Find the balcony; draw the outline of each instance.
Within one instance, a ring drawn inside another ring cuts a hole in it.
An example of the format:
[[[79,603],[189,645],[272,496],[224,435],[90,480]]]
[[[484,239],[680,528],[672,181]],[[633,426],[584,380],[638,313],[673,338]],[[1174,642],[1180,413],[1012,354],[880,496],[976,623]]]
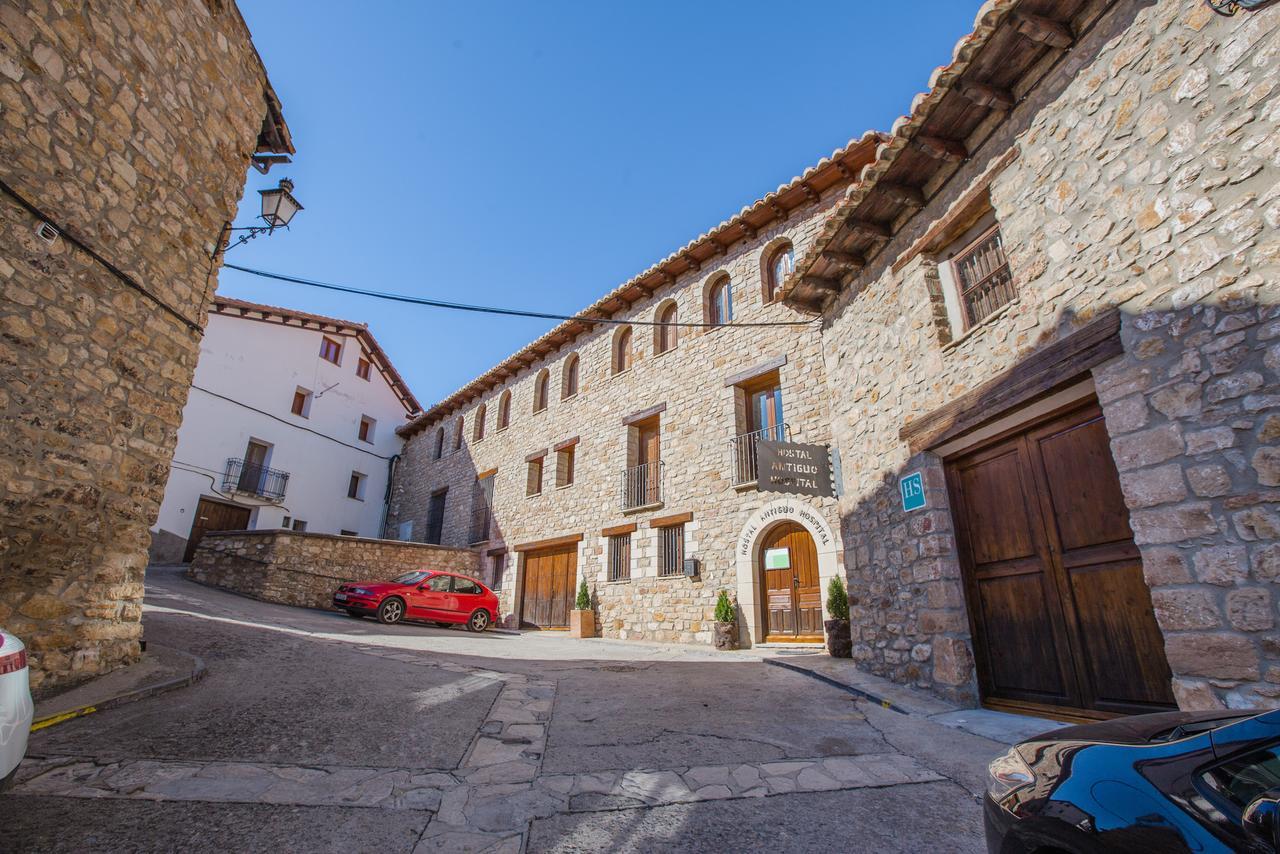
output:
[[[268,468],[260,464],[248,463],[241,459],[228,459],[223,479],[223,490],[227,492],[245,494],[273,502],[281,501],[285,496],[289,473]]]
[[[664,465],[662,460],[629,468],[623,470],[621,481],[621,508],[624,512],[641,510],[661,505],[663,501],[663,485]]]
[[[730,440],[732,465],[732,486],[740,489],[752,486],[758,481],[758,442],[763,441],[790,441],[790,429],[784,422],[761,429],[742,434]]]

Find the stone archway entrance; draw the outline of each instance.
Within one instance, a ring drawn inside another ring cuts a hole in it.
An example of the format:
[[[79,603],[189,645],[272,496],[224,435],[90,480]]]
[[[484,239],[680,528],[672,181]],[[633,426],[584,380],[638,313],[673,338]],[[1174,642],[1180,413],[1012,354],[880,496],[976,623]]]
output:
[[[816,546],[812,535],[800,523],[787,521],[773,526],[762,537],[758,561],[763,599],[761,631],[766,642],[823,642],[823,604]]]

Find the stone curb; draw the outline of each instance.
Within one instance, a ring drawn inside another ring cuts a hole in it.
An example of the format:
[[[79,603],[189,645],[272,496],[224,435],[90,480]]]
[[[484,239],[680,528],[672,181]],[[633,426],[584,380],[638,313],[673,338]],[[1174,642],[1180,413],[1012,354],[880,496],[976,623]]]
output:
[[[33,720],[31,727],[32,733],[85,715],[114,708],[191,685],[203,678],[207,672],[207,667],[203,659],[191,653],[171,647],[165,648],[191,660],[191,670],[185,675],[176,677],[112,696],[99,702],[87,704]]]
[[[765,663],[804,675],[891,710],[904,715],[910,715],[911,713],[887,699],[865,690],[844,683],[809,669],[795,665],[778,658],[769,657],[764,659]]]

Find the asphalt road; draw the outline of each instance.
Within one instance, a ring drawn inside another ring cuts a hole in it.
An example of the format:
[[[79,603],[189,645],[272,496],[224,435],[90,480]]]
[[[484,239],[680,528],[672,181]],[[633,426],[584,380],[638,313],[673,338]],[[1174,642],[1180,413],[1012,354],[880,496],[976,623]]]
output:
[[[0,851],[770,851],[979,851],[983,849],[977,799],[985,762],[1002,748],[994,742],[871,706],[829,686],[746,655],[606,641],[576,641],[553,633],[483,636],[422,626],[387,627],[334,614],[269,605],[195,585],[166,568],[148,572],[146,637],[202,656],[209,675],[193,686],[34,733],[18,787],[0,798]]]

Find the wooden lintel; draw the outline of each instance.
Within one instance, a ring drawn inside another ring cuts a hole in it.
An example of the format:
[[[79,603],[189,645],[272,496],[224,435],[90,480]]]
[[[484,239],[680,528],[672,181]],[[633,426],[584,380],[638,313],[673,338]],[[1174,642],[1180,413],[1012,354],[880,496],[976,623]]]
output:
[[[1014,17],[1016,27],[1019,33],[1033,41],[1059,49],[1069,48],[1074,42],[1074,37],[1069,27],[1065,24],[1045,17],[1023,12],[1017,12]]]
[[[925,201],[923,193],[918,188],[903,184],[891,182],[881,181],[874,185],[873,189],[882,193],[896,202],[910,207],[919,208],[924,207]]]
[[[753,366],[745,370],[736,373],[726,378],[723,383],[725,388],[736,386],[770,373],[777,371],[787,364],[787,356],[784,354]]]
[[[859,254],[833,250],[823,250],[820,254],[822,260],[844,267],[861,268],[865,266],[865,260],[863,256]]]
[[[966,147],[962,142],[952,139],[924,134],[917,134],[913,139],[914,146],[919,150],[932,158],[952,163],[961,162],[968,158],[969,154]]]
[[[550,538],[518,544],[512,547],[514,551],[522,553],[576,544],[584,539],[584,535],[579,533],[558,537]]]
[[[810,275],[805,276],[801,279],[802,283],[810,287],[829,292],[835,292],[840,289],[840,285],[839,281],[831,278]]]
[[[985,84],[965,81],[958,88],[959,93],[977,105],[994,109],[1007,110],[1012,109],[1016,102],[1012,92]]]
[[[844,228],[849,231],[865,236],[880,239],[888,239],[890,236],[890,231],[888,227],[879,223],[851,218],[844,222]]]
[[[575,435],[575,436],[558,443],[553,446],[553,450],[560,451],[578,444],[580,440],[580,436]]]
[[[663,402],[632,414],[623,418],[622,423],[623,426],[629,426],[645,420],[666,410],[667,404]]]
[[[637,523],[629,523],[603,528],[601,531],[601,536],[608,537],[619,536],[634,533],[637,529]]]
[[[548,452],[546,448],[528,454],[525,458],[525,462],[533,462],[533,461],[545,458]]]
[[[685,512],[661,517],[656,517],[649,520],[648,524],[650,528],[659,528],[688,523],[694,518],[692,512]]]
[[[900,429],[899,438],[907,443],[912,454],[935,447],[1008,413],[1013,408],[1033,401],[1077,379],[1091,368],[1122,353],[1124,348],[1120,338],[1121,319],[1118,311],[1112,310],[1073,333],[1028,355],[1003,374],[938,408],[908,422]]]

